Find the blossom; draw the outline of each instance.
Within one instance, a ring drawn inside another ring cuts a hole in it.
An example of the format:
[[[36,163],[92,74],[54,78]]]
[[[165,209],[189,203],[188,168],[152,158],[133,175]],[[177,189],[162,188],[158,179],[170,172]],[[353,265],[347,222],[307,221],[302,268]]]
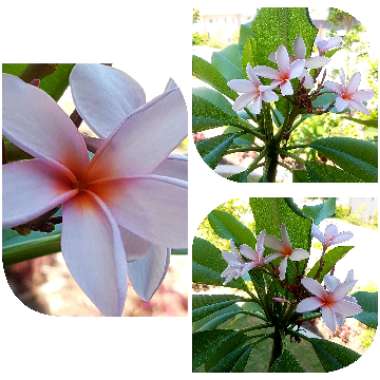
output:
[[[353,237],[353,233],[349,231],[338,232],[337,226],[330,224],[325,228],[325,230],[323,234],[320,229],[313,223],[312,230],[312,236],[319,240],[322,243],[324,251],[330,246],[339,244],[352,238]]]
[[[273,250],[278,251],[267,257],[267,260],[271,260],[280,257],[282,258],[279,268],[279,277],[282,281],[285,279],[287,264],[288,259],[295,261],[300,261],[305,259],[309,257],[309,252],[301,248],[293,248],[288,235],[287,230],[285,225],[281,225],[281,241],[273,236],[266,236],[265,241],[265,245]]]
[[[231,252],[223,251],[222,255],[224,259],[228,265],[226,269],[221,273],[221,277],[225,279],[222,285],[225,285],[234,279],[237,279],[242,276],[246,273],[245,268],[245,263],[236,247],[234,242],[231,239],[230,243],[231,247]]]
[[[61,205],[63,218],[61,244],[63,257],[73,277],[85,293],[104,315],[121,315],[127,294],[128,275],[137,292],[145,299],[152,295],[165,274],[169,258],[167,247],[179,248],[187,245],[187,182],[176,177],[178,162],[167,156],[187,135],[187,116],[185,103],[178,88],[171,88],[147,104],[142,91],[134,81],[118,70],[103,70],[101,65],[84,65],[83,73],[80,65],[75,68],[69,83],[77,86],[83,94],[74,96],[78,112],[92,128],[104,136],[108,135],[90,162],[84,139],[70,119],[45,92],[11,75],[3,75],[3,132],[5,137],[35,158],[3,165],[3,225],[8,228],[26,223]],[[97,86],[108,89],[99,95]],[[172,167],[174,175],[168,175]]]
[[[266,232],[264,230],[258,235],[256,245],[254,250],[250,247],[248,245],[244,244],[240,246],[240,252],[243,256],[250,261],[245,263],[244,271],[247,272],[254,268],[263,266],[271,261],[275,259],[275,257],[264,257],[264,244]]]
[[[360,313],[362,309],[355,298],[347,295],[352,289],[357,281],[353,279],[353,272],[352,270],[348,272],[345,282],[341,283],[336,277],[327,274],[324,278],[325,288],[315,280],[311,278],[305,278],[301,280],[302,285],[314,296],[306,298],[299,303],[296,310],[299,313],[303,313],[321,308],[322,318],[329,329],[334,332],[338,326],[342,326],[346,317],[352,316]]]
[[[235,101],[233,105],[233,110],[237,111],[241,110],[249,105],[250,110],[255,114],[260,114],[262,107],[262,103],[263,101],[267,102],[276,101],[278,100],[278,96],[272,90],[272,86],[264,86],[255,74],[253,69],[248,62],[246,69],[248,80],[244,79],[235,79],[231,80],[227,83],[229,87],[233,90],[237,92],[242,93]]]
[[[253,70],[256,75],[261,77],[268,78],[273,80],[271,85],[273,88],[279,86],[283,96],[290,95],[294,94],[293,88],[290,81],[295,78],[299,78],[303,72],[305,67],[305,59],[297,59],[291,62],[286,48],[281,44],[273,58],[278,66],[277,70],[267,66],[256,66]]]
[[[324,85],[326,89],[336,93],[337,97],[335,102],[335,106],[338,112],[341,112],[348,108],[352,111],[359,111],[366,114],[370,113],[364,105],[363,102],[370,100],[374,94],[372,90],[358,90],[361,80],[361,75],[358,71],[352,76],[350,80],[346,82],[345,74],[342,69],[340,73],[341,84],[331,81],[326,81]]]
[[[342,38],[338,36],[327,39],[323,39],[319,36],[316,37],[315,43],[319,52],[320,55],[324,55],[326,52],[334,49],[339,48],[342,46],[343,40]]]

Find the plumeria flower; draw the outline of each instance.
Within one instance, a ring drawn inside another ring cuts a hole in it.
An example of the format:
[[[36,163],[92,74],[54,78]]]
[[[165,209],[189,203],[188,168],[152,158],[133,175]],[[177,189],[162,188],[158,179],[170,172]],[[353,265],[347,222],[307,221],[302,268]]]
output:
[[[5,137],[35,158],[10,163],[3,166],[3,226],[8,228],[26,223],[57,207],[62,205],[62,233],[61,244],[63,257],[73,277],[85,293],[104,315],[121,315],[127,294],[127,272],[138,293],[149,296],[159,284],[168,262],[168,251],[157,247],[181,248],[187,246],[187,182],[169,175],[171,163],[167,156],[187,135],[187,114],[184,100],[178,88],[169,90],[148,103],[139,105],[133,102],[134,91],[125,84],[131,79],[120,72],[112,71],[110,75],[94,76],[97,82],[104,80],[109,91],[102,95],[85,87],[87,82],[82,76],[72,76],[71,85],[78,80],[86,97],[76,103],[80,114],[88,116],[87,123],[99,131],[109,127],[107,123],[119,110],[113,106],[114,97],[127,97],[113,123],[118,124],[104,141],[90,162],[84,139],[70,119],[45,92],[11,75],[3,75],[3,132]],[[87,104],[87,111],[98,107],[97,116],[91,118],[79,104]],[[137,91],[140,103],[144,103],[141,92]],[[121,119],[122,110],[128,115]],[[102,96],[105,103],[100,102]]]
[[[305,259],[309,257],[309,252],[301,248],[293,248],[288,235],[287,230],[285,225],[281,225],[281,240],[269,235],[265,237],[265,245],[270,248],[276,251],[276,252],[268,256],[266,260],[272,260],[281,257],[282,259],[279,268],[279,277],[282,281],[285,279],[288,259],[295,261],[300,261]]]
[[[235,279],[235,280],[244,275],[245,271],[245,262],[242,258],[233,241],[231,239],[230,244],[231,248],[231,252],[223,251],[222,255],[224,259],[228,265],[226,269],[221,273],[221,277],[225,279],[222,285],[225,285]]]
[[[252,113],[256,114],[260,114],[262,107],[262,101],[268,102],[277,101],[279,96],[273,92],[271,86],[264,86],[254,73],[253,69],[248,62],[246,69],[248,80],[244,79],[235,79],[231,80],[227,83],[230,88],[238,93],[242,93],[235,101],[232,108],[236,111],[239,111],[248,106]]]
[[[305,67],[305,59],[297,59],[292,62],[290,60],[287,50],[282,44],[278,49],[275,55],[274,59],[278,66],[277,70],[267,66],[256,66],[253,70],[256,75],[273,80],[271,86],[274,88],[279,86],[283,96],[290,95],[294,94],[293,88],[290,81],[295,78],[299,78],[303,72]]]
[[[345,74],[343,70],[341,70],[340,75],[341,84],[331,81],[326,81],[324,85],[326,89],[336,93],[337,97],[335,102],[335,106],[338,112],[341,112],[348,108],[352,111],[359,111],[365,114],[369,114],[368,110],[363,103],[364,102],[370,100],[374,96],[374,92],[371,90],[358,90],[361,80],[361,74],[358,72],[353,75],[350,80],[346,81]]]
[[[347,276],[345,281],[342,284],[336,277],[329,275],[325,276],[324,279],[325,288],[315,280],[311,278],[305,278],[301,280],[302,285],[314,296],[306,298],[299,303],[296,310],[298,313],[302,313],[315,310],[320,308],[321,310],[323,321],[332,332],[335,332],[337,325],[342,326],[346,317],[352,316],[360,313],[362,309],[355,298],[347,295],[352,289],[356,282],[353,278],[353,271],[350,271]]]
[[[123,72],[109,66],[98,64],[80,64],[75,66],[70,75],[70,87],[77,110],[86,123],[100,138],[93,138],[85,137],[86,145],[93,153],[100,148],[105,139],[114,133],[128,116],[147,103],[144,91],[140,84]],[[168,269],[170,258],[170,249],[146,240],[128,230],[121,228],[123,243],[128,246],[129,277],[136,291],[143,300],[149,300],[153,295],[163,280]],[[187,182],[187,157],[171,153],[155,170],[156,174],[180,179]],[[169,80],[164,92],[177,89],[177,85],[173,80]]]
[[[315,43],[319,52],[321,56],[325,54],[327,52],[331,50],[339,48],[342,46],[343,40],[342,38],[338,36],[326,39],[323,39],[318,35],[315,41]]]
[[[247,272],[254,268],[263,266],[276,258],[271,256],[264,257],[264,243],[266,234],[265,229],[258,234],[256,245],[254,250],[250,247],[248,245],[244,244],[240,246],[240,252],[243,256],[249,260],[249,261],[245,263],[244,271]]]
[[[312,230],[312,236],[319,240],[323,246],[323,250],[326,251],[328,247],[339,244],[348,240],[353,237],[353,233],[349,231],[338,232],[338,228],[333,224],[329,224],[325,229],[323,234],[320,229],[313,223]]]

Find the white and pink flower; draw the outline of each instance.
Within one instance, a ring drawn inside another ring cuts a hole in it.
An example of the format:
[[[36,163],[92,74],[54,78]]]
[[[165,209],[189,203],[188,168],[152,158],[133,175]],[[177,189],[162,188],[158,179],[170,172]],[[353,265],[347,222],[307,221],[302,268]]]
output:
[[[312,230],[312,236],[321,242],[323,246],[323,250],[326,251],[328,247],[339,244],[348,240],[353,237],[353,233],[349,231],[345,231],[339,232],[337,227],[333,224],[329,224],[325,229],[324,233],[313,223]]]
[[[324,88],[337,94],[337,97],[335,103],[335,107],[338,112],[342,112],[348,108],[352,111],[359,111],[365,114],[369,114],[368,110],[363,103],[369,100],[374,96],[374,92],[371,90],[359,90],[359,86],[361,81],[361,74],[358,72],[353,75],[350,80],[346,82],[346,78],[345,74],[343,70],[341,70],[340,75],[341,84],[331,81],[325,81]]]
[[[268,66],[255,66],[253,70],[254,74],[261,77],[272,79],[271,87],[273,88],[280,87],[281,93],[283,96],[290,95],[294,94],[293,88],[291,82],[292,79],[299,78],[303,74],[305,67],[305,59],[295,59],[292,63],[287,50],[284,45],[280,45],[273,58],[278,67],[277,69],[272,68]]]
[[[281,240],[275,237],[270,235],[265,237],[265,245],[275,251],[272,255],[267,256],[266,260],[273,260],[279,257],[283,258],[282,259],[279,268],[279,277],[282,281],[285,279],[288,261],[288,259],[292,261],[300,261],[305,259],[309,257],[309,252],[301,248],[293,248],[289,238],[287,230],[285,225],[281,225]]]
[[[327,52],[331,50],[340,48],[342,46],[343,40],[342,38],[338,36],[326,39],[322,38],[318,35],[315,41],[315,43],[319,52],[321,56],[325,54]]]
[[[78,112],[91,128],[105,138],[90,162],[84,139],[70,119],[45,92],[11,75],[3,75],[3,134],[13,143],[35,158],[3,165],[3,225],[8,228],[26,223],[61,205],[63,218],[61,246],[64,259],[72,275],[82,289],[104,315],[121,315],[127,294],[127,272],[133,285],[142,298],[149,299],[160,284],[166,272],[171,248],[187,247],[187,183],[180,168],[185,168],[187,161],[170,158],[170,153],[187,136],[187,113],[185,103],[180,90],[172,85],[160,96],[147,103],[142,89],[134,80],[118,70],[102,65],[76,65],[71,75],[70,82]]]
[[[260,114],[262,107],[262,102],[270,102],[278,100],[278,95],[273,92],[271,86],[264,86],[255,74],[253,69],[248,62],[246,69],[248,79],[235,79],[231,80],[227,83],[230,88],[236,92],[241,93],[234,102],[233,107],[234,111],[239,111],[246,107],[248,107],[253,114]]]
[[[348,295],[357,281],[353,279],[353,270],[349,271],[345,280],[342,284],[336,277],[327,274],[324,278],[325,288],[315,280],[311,278],[305,278],[301,280],[302,285],[314,296],[306,298],[299,303],[296,310],[298,313],[302,313],[320,309],[322,314],[322,318],[327,327],[334,333],[338,325],[339,326],[343,326],[345,318],[359,314],[362,310],[361,306],[360,306],[355,298]]]
[[[242,276],[246,273],[245,268],[245,262],[241,256],[234,242],[231,240],[230,242],[231,252],[225,251],[222,252],[222,256],[228,265],[226,269],[221,273],[221,277],[224,278],[223,286],[235,279],[236,280]]]

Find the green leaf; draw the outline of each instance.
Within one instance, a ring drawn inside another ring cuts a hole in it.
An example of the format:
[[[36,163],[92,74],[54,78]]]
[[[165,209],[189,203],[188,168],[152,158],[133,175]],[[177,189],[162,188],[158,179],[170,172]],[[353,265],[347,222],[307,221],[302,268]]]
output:
[[[2,72],[5,73],[17,76],[19,77],[25,70],[28,65],[29,64],[3,64],[2,67]]]
[[[252,346],[245,346],[241,353],[240,352],[240,356],[235,359],[235,363],[230,372],[244,372],[245,369],[250,355],[252,351]]]
[[[192,318],[193,322],[201,319],[214,312],[227,307],[237,302],[244,301],[241,297],[230,295],[192,295],[192,305],[193,309],[192,314]]]
[[[239,221],[232,215],[224,211],[218,210],[213,210],[208,216],[208,220],[215,233],[222,238],[229,240],[233,240],[237,246],[244,244],[246,244],[254,248],[256,243],[256,239],[250,229],[244,225]]]
[[[323,93],[323,92],[314,100],[313,100],[312,104],[314,108],[321,108],[325,110],[326,109],[333,103],[335,103],[336,99],[336,94],[328,93]],[[336,112],[336,110],[334,106],[330,111],[331,112]]]
[[[232,307],[228,307],[215,312],[210,315],[205,323],[204,324],[202,319],[202,324],[195,330],[200,332],[203,331],[214,330],[225,322],[235,317],[240,314],[241,314],[241,308],[240,308],[236,305],[232,305]]]
[[[280,227],[282,223],[286,226],[290,240],[294,248],[302,248],[310,252],[311,238],[311,229],[312,221],[308,217],[304,216],[292,200],[283,198],[250,198],[250,204],[254,217],[256,225],[256,234],[259,234],[262,230],[266,230],[266,233],[280,238]],[[296,275],[296,265],[299,265],[302,272],[307,260],[296,263],[288,261],[287,279],[291,284]]]
[[[244,171],[234,174],[226,178],[232,181],[238,182],[241,183],[247,183],[248,181],[248,177],[250,173],[249,171],[245,170]]]
[[[192,249],[193,265],[193,282],[203,284],[223,286],[223,279],[221,278],[221,274],[227,266],[227,264],[222,257],[221,251],[209,242],[201,238],[195,237],[193,243]],[[226,286],[241,289],[246,291],[247,289],[245,282],[241,279],[230,281]]]
[[[212,366],[209,370],[209,372],[224,372],[222,373],[231,372],[243,372],[247,362],[250,353],[253,348],[244,344],[232,349],[232,351],[228,351],[221,347],[218,351],[217,363]]]
[[[253,35],[252,30],[252,26],[253,20],[250,21],[244,24],[241,24],[240,28],[239,39],[239,44],[242,48],[244,46],[248,38],[252,37]]]
[[[354,247],[350,246],[338,246],[326,252],[324,259],[324,265],[319,277],[317,280],[320,282],[322,282],[324,276],[330,272],[339,260],[340,260]],[[320,261],[319,259],[306,275],[308,277],[315,278],[319,268]]]
[[[346,116],[343,118],[346,119],[362,125],[372,128],[378,128],[378,120],[377,118],[369,119],[360,119],[352,117]]]
[[[377,170],[378,160],[377,162],[378,150],[376,144],[366,141],[345,137],[330,137],[314,141],[310,146],[324,155],[343,169],[364,181],[371,182],[377,182]]]
[[[308,340],[312,345],[322,365],[326,372],[337,370],[345,367],[351,364],[360,358],[360,355],[356,352],[341,345],[323,339],[309,338]]]
[[[202,157],[205,162],[210,168],[215,169],[227,151],[233,143],[235,138],[239,136],[239,134],[222,134],[222,135],[214,137],[200,141],[196,144],[198,150]]]
[[[243,78],[243,74],[241,68],[241,55],[242,57],[241,47],[237,44],[233,44],[228,46],[222,50],[218,52],[214,52],[212,56],[211,63],[224,77],[227,80]]]
[[[203,99],[212,104],[217,108],[224,113],[229,115],[238,120],[239,118],[236,113],[232,108],[232,104],[230,102],[225,96],[218,92],[210,88],[204,87],[200,87],[198,88],[193,88],[192,93],[197,96]]]
[[[371,292],[360,291],[351,295],[356,298],[358,302],[361,306],[363,310],[360,314],[353,316],[353,317],[361,322],[366,325],[372,328],[377,328],[378,322],[378,292]]]
[[[267,58],[270,54],[276,51],[278,47],[282,44],[287,48],[289,53],[293,55],[293,46],[295,39],[299,36],[303,37],[307,50],[307,54],[310,55],[317,33],[317,29],[312,23],[307,8],[261,8],[258,12],[251,26],[252,38],[255,42],[255,52],[254,59],[256,65],[267,65],[271,66],[274,64]]]
[[[314,224],[319,225],[322,220],[331,217],[335,215],[336,205],[336,198],[329,198],[326,200],[321,204],[316,205],[312,206],[304,206],[302,210],[304,214],[308,216],[313,219],[314,223]]]
[[[292,353],[285,349],[282,353],[281,356],[276,359],[270,368],[269,372],[279,372],[283,373],[288,372],[305,372],[305,371],[301,366],[297,360],[293,355]]]
[[[225,95],[234,100],[237,96],[236,92],[232,91],[227,85],[227,81],[219,71],[212,65],[206,61],[199,57],[193,55],[192,64],[192,71],[193,75],[202,81],[207,83],[215,89]]]
[[[336,167],[324,164],[319,163],[315,161],[307,161],[305,164],[306,171],[302,174],[293,172],[293,179],[297,182],[301,182],[340,183],[344,182],[349,183],[362,182],[359,178],[354,176],[350,173]]]
[[[211,331],[198,332],[193,334],[193,369],[196,369],[205,363],[208,370],[209,366],[209,362],[213,363],[215,360],[223,350],[230,350],[231,348],[243,343],[247,339],[244,334],[231,330],[215,330]]]
[[[243,77],[247,77],[246,68],[248,63],[250,63],[252,67],[253,66],[255,65],[254,57],[256,52],[255,44],[255,40],[251,38],[247,38],[243,48],[242,55],[241,65],[242,65],[241,69],[242,71]]]

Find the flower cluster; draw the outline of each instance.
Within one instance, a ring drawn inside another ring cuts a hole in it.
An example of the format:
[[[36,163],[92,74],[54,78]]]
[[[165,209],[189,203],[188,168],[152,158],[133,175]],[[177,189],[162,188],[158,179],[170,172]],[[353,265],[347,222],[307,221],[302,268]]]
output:
[[[295,261],[302,261],[309,257],[310,253],[301,248],[293,248],[285,225],[280,226],[281,239],[266,234],[265,229],[258,234],[255,250],[245,244],[236,247],[235,243],[231,240],[231,252],[221,252],[228,265],[221,275],[224,280],[224,285],[246,275],[249,271],[257,269],[268,269],[272,275],[277,276],[285,286],[285,282],[288,260]],[[355,315],[361,312],[361,308],[354,297],[347,296],[355,284],[354,276],[352,269],[348,274],[344,282],[331,275],[325,275],[323,287],[316,279],[306,277],[301,280],[302,287],[312,294],[309,298],[297,299],[298,304],[296,310],[299,313],[320,309],[325,324],[333,331],[344,323],[346,317]],[[323,245],[322,257],[329,247],[351,239],[353,234],[347,231],[339,232],[335,225],[329,224],[323,233],[316,225],[312,225],[312,236],[319,240]],[[265,256],[265,247],[269,248],[274,252]],[[272,261],[280,258],[277,270]],[[274,297],[279,303],[285,300],[280,297]]]
[[[325,56],[326,52],[342,47],[342,37],[336,37],[324,40],[317,36],[315,43],[319,55],[307,57],[306,45],[302,37],[297,37],[293,47],[294,55],[290,56],[285,46],[280,45],[276,51],[269,55],[268,59],[275,64],[277,68],[260,65],[253,67],[248,63],[246,69],[248,79],[233,79],[228,82],[229,87],[240,94],[233,104],[233,110],[239,111],[246,107],[254,114],[260,114],[264,102],[275,102],[279,99],[279,95],[290,96],[294,94],[292,80],[298,79],[301,85],[307,92],[312,90],[316,85],[316,81],[323,68],[329,63],[330,59]],[[358,90],[362,76],[357,71],[350,80],[346,80],[343,70],[341,70],[341,84],[330,81],[326,81],[322,86],[325,91],[336,93],[335,107],[339,113],[347,109],[365,113],[369,113],[363,102],[367,101],[373,97],[373,90]],[[258,77],[272,80],[269,85],[264,85]],[[310,96],[320,94],[310,92]]]

